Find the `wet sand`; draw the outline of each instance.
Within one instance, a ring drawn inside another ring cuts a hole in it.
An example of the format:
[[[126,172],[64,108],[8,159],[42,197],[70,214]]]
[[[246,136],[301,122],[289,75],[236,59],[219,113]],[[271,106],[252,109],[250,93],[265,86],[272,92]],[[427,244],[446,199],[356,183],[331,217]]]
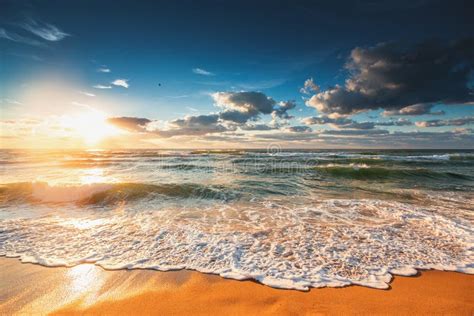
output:
[[[87,315],[174,314],[226,314],[230,315],[269,314],[388,314],[445,314],[474,315],[474,276],[452,272],[426,271],[415,277],[395,277],[391,284],[391,290],[379,290],[356,286],[316,289],[306,292],[274,289],[251,281],[237,281],[190,271],[159,272],[146,270],[118,271],[107,271],[91,264],[85,264],[70,268],[49,268],[31,264],[22,264],[17,259],[7,258],[0,258],[0,315],[21,314]]]

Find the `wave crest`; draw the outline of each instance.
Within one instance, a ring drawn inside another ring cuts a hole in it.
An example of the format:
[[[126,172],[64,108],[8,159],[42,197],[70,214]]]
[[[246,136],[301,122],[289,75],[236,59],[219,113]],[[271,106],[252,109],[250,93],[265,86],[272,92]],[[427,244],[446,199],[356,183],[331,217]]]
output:
[[[157,184],[135,183],[100,183],[76,185],[51,185],[45,182],[33,182],[31,183],[15,183],[4,185],[0,187],[0,201],[6,203],[14,201],[21,201],[47,203],[55,203],[76,202],[82,204],[110,204],[122,201],[131,201],[144,198],[162,196],[171,197],[228,200],[238,197],[238,194],[222,186],[206,186],[192,183],[186,184]]]

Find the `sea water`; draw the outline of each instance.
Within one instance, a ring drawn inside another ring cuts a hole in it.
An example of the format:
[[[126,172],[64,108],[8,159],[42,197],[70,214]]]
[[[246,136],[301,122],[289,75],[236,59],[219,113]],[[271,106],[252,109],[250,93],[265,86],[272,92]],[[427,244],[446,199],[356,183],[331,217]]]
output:
[[[474,151],[440,151],[280,150],[230,150],[232,151],[106,150],[86,151],[0,150],[0,255],[49,266],[71,266],[87,262],[109,269],[147,268],[161,270],[191,269],[235,279],[252,279],[272,287],[306,290],[312,287],[337,287],[353,284],[386,289],[393,275],[413,275],[419,269],[435,269],[474,273]]]

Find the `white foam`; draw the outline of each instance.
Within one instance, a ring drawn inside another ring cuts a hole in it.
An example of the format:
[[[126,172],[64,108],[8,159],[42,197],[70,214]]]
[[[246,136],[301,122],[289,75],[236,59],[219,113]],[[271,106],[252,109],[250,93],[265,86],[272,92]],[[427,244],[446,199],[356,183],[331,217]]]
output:
[[[87,216],[80,218],[45,217],[32,219],[13,219],[0,221],[0,255],[20,257],[23,262],[34,262],[49,266],[69,266],[85,262],[93,262],[107,269],[149,268],[164,271],[182,269],[190,269],[234,279],[254,279],[271,287],[302,290],[325,286],[338,287],[354,284],[383,289],[388,287],[393,274],[412,275],[419,269],[436,269],[474,273],[472,222],[467,218],[452,218],[445,216],[441,206],[419,206],[391,201],[337,199],[321,201],[314,199],[311,203],[306,200],[290,206],[286,200],[231,204],[213,205],[195,210],[188,207],[148,212],[134,210]]]

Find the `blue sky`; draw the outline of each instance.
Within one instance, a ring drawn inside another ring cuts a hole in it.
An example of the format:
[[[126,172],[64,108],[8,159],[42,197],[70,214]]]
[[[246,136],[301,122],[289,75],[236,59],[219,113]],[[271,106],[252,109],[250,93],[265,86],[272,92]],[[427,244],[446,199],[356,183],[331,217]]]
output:
[[[473,147],[473,101],[472,87],[474,63],[472,5],[467,1],[276,1],[90,1],[22,1],[0,0],[1,89],[2,147],[33,146],[86,146],[77,133],[71,133],[58,117],[76,115],[79,110],[104,113],[106,122],[121,130],[120,135],[106,134],[109,146],[176,147],[176,142],[184,147],[265,147],[268,142],[278,142],[287,147]],[[306,80],[313,78],[312,84],[302,91]],[[25,120],[35,120],[38,124],[25,124]],[[63,134],[49,132],[63,128]]]

